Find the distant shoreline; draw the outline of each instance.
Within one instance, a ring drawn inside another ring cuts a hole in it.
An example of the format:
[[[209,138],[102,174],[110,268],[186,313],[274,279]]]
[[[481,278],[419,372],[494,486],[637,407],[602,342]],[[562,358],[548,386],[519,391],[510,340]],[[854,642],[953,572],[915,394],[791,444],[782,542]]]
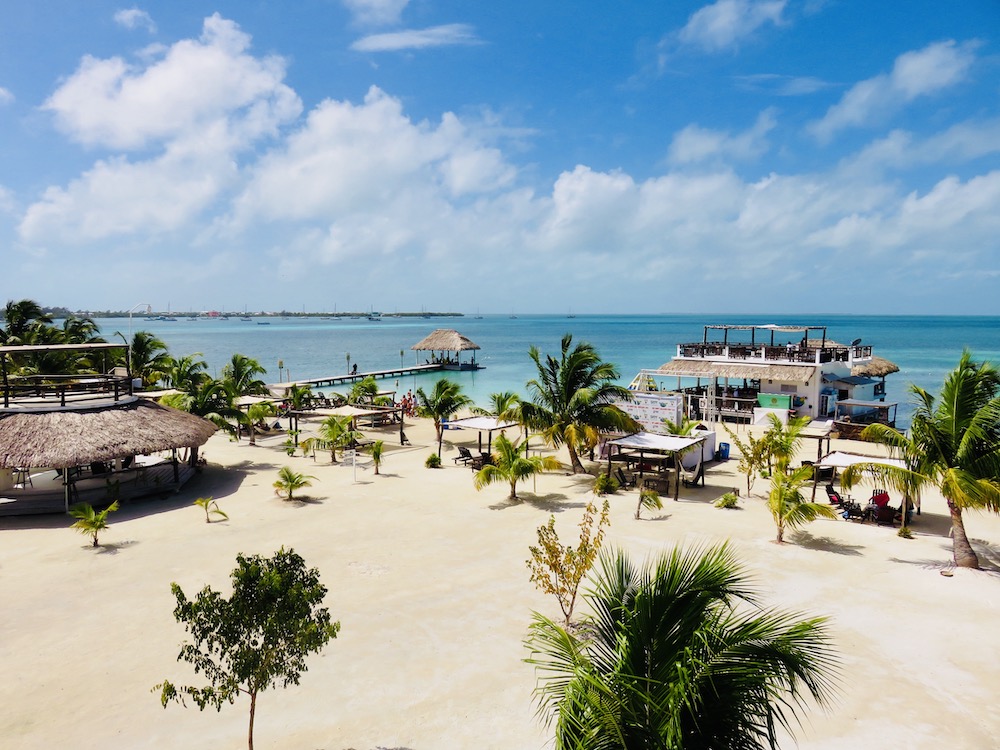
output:
[[[259,311],[203,311],[191,312],[165,311],[153,311],[139,315],[132,313],[133,320],[138,321],[159,316],[168,316],[179,318],[264,317],[295,318],[355,318],[359,317],[410,318],[444,318],[465,317],[463,312],[410,312],[374,313],[369,311],[321,312]],[[65,318],[67,315],[84,316],[95,319],[114,318],[129,318],[129,311],[88,311],[80,310],[74,311],[58,308],[43,308],[43,312],[57,319]]]

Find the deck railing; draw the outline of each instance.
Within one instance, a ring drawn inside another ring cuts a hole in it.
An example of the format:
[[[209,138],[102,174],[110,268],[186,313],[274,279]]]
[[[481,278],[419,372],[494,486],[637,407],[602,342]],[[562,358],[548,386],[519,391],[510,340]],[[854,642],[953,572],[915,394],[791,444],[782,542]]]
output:
[[[795,345],[731,344],[697,342],[678,345],[678,356],[686,358],[722,358],[740,360],[749,360],[756,359],[770,362],[781,361],[815,364],[823,364],[831,362],[848,362],[852,359],[858,360],[870,358],[872,354],[872,346],[828,346],[824,347]]]
[[[95,374],[83,376],[43,375],[9,377],[3,385],[3,408],[58,406],[63,407],[72,404],[109,400],[117,401],[132,395],[132,380],[126,376]]]

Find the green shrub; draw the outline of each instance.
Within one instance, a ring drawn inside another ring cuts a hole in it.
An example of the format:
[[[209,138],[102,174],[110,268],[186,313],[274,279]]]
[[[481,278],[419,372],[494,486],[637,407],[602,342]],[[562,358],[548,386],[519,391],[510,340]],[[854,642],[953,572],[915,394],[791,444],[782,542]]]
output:
[[[441,458],[435,453],[431,453],[425,461],[425,468],[440,468],[441,464]]]
[[[716,508],[727,509],[734,509],[739,507],[738,503],[739,499],[737,495],[733,492],[728,492],[721,496],[714,504]]]
[[[903,526],[898,530],[897,535],[898,536],[905,539],[913,539],[913,535],[911,530],[909,527]]]
[[[619,483],[615,478],[603,473],[597,476],[594,483],[593,491],[595,495],[602,496],[616,493],[619,488]]]

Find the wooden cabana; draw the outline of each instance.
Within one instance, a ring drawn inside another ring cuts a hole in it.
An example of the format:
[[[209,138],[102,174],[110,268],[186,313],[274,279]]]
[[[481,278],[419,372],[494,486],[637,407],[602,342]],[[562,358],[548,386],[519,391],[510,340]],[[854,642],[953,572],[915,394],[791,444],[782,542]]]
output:
[[[661,469],[674,472],[674,500],[678,500],[681,470],[680,455],[704,441],[704,437],[697,438],[641,432],[608,441],[608,466],[607,473],[610,477],[613,462],[618,461],[629,463],[635,461],[639,467],[640,479],[646,466],[654,461],[660,464]],[[704,468],[700,457],[697,472],[700,475]]]
[[[414,351],[428,351],[432,354],[427,364],[441,364],[445,369],[470,370],[480,369],[475,360],[475,351],[481,348],[465,336],[452,329],[437,329],[419,342],[410,348]],[[462,363],[460,354],[465,351],[473,351],[471,362]],[[453,361],[451,357],[443,357],[446,353],[456,355]],[[442,356],[437,356],[439,351]]]
[[[173,481],[179,487],[181,480],[177,457],[177,448],[191,448],[193,462],[198,448],[216,431],[215,425],[200,417],[149,401],[133,398],[91,408],[15,409],[0,411],[0,468],[11,471],[33,467],[55,469],[61,472],[63,481],[64,509],[68,510],[77,478],[70,470],[102,463],[119,463],[123,460],[170,450],[172,455]]]
[[[487,446],[487,453],[491,453],[492,435],[494,431],[502,431],[511,428],[518,428],[518,423],[509,421],[500,421],[496,417],[488,416],[477,416],[458,420],[448,421],[447,426],[451,429],[462,429],[477,430],[479,434],[478,448],[480,453],[482,453],[482,435],[485,431],[488,437]]]

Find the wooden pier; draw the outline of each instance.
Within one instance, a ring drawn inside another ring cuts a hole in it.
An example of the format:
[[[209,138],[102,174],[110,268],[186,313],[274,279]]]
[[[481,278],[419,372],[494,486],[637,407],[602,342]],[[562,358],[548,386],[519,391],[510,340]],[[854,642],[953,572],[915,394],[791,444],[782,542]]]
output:
[[[293,386],[330,387],[355,383],[370,377],[377,379],[388,379],[431,372],[445,371],[446,367],[442,362],[432,364],[417,364],[410,366],[375,371],[351,373],[310,379],[299,380],[267,385],[268,389],[273,393],[283,393]]]

